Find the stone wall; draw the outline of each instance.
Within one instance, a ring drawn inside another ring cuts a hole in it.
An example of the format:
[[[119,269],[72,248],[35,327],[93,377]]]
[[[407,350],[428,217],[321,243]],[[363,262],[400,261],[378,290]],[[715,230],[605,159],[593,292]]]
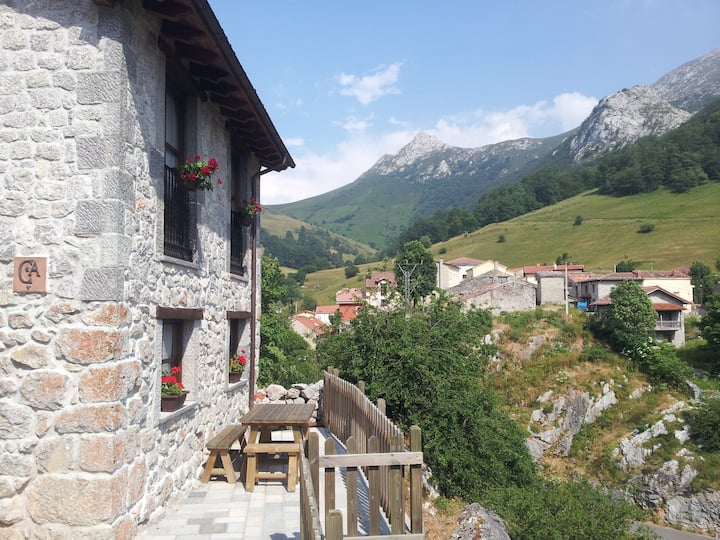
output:
[[[196,261],[185,264],[162,255],[165,58],[158,47],[158,23],[143,11],[138,0],[119,1],[114,8],[98,7],[90,0],[64,0],[60,2],[6,2],[0,5],[0,270],[0,525],[2,538],[132,538],[138,524],[156,516],[170,498],[187,491],[198,481],[206,455],[203,444],[227,423],[235,421],[248,407],[248,379],[231,386],[226,382],[229,339],[228,311],[253,311],[250,280],[229,275],[230,185],[197,194],[198,244]],[[156,306],[203,309],[203,317],[192,324],[183,361],[190,393],[186,407],[175,413],[160,413],[160,371],[162,324],[156,317]],[[215,104],[197,99],[189,109],[195,129],[188,136],[189,147],[229,168],[230,136]],[[48,260],[47,293],[13,293],[13,260],[19,256],[43,256]],[[242,346],[249,350],[251,337],[246,327]]]

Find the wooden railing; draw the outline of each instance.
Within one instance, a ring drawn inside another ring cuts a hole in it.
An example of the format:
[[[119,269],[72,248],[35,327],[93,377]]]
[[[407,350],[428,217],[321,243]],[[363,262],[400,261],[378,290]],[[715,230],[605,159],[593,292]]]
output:
[[[421,468],[423,460],[420,428],[413,426],[410,431],[410,451],[404,451],[403,432],[385,416],[382,400],[378,407],[368,400],[361,389],[340,378],[332,368],[325,373],[323,395],[323,423],[344,445],[347,453],[335,455],[335,440],[327,439],[321,456],[318,433],[312,433],[306,445],[306,454],[301,460],[301,485],[302,539],[318,539],[322,537],[321,526],[317,531],[314,524],[324,514],[327,540],[362,538],[366,540],[375,538],[387,540],[400,537],[404,540],[419,540],[424,538],[422,519],[422,487]],[[344,470],[347,493],[347,536],[343,536],[342,513],[336,509],[335,490],[335,476],[340,469]],[[320,508],[320,476],[322,468],[324,481],[323,513]],[[367,536],[358,536],[359,518],[365,523]],[[358,493],[358,476],[362,474],[360,485],[365,487],[366,492]],[[367,515],[361,515],[360,508],[363,504]]]

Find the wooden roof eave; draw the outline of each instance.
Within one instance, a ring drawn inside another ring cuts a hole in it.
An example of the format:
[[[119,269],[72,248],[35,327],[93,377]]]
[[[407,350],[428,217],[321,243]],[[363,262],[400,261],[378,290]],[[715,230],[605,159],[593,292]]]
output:
[[[206,0],[143,0],[143,8],[161,18],[161,38],[168,49],[185,64],[195,84],[214,102],[220,105],[220,112],[228,118],[228,124],[257,156],[262,166],[270,170],[280,171],[296,166],[294,162],[236,56],[222,28]],[[114,0],[91,0],[98,5],[114,4]]]

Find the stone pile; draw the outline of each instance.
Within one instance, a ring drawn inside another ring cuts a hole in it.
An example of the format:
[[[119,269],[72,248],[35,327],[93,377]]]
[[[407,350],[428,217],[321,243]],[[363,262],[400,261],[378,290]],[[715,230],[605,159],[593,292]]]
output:
[[[278,384],[272,384],[263,389],[259,389],[255,395],[255,403],[293,403],[297,404],[312,403],[316,406],[313,415],[313,421],[322,420],[322,408],[321,406],[324,382],[321,380],[315,383],[309,384],[300,383],[294,384],[288,389]]]

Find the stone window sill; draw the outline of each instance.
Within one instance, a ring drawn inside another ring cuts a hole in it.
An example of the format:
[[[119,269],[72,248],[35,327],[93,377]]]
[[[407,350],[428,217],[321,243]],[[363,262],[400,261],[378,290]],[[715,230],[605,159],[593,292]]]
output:
[[[193,413],[199,409],[199,406],[197,402],[187,402],[184,406],[175,411],[169,412],[160,412],[160,416],[159,423],[161,426],[165,423],[183,416]]]

